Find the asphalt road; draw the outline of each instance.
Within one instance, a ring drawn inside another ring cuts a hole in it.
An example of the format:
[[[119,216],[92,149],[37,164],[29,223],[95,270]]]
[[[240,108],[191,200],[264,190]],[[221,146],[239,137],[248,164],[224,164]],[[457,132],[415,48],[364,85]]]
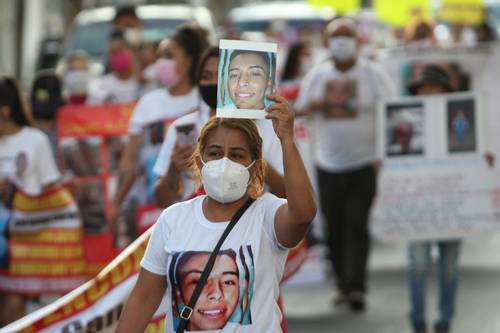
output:
[[[333,280],[328,272],[323,282],[300,286],[286,287],[284,291],[284,303],[289,333],[321,333],[325,332],[344,333],[411,333],[407,318],[409,308],[406,279],[406,248],[404,244],[387,244],[377,243],[372,253],[368,310],[362,314],[352,314],[345,308],[332,307]],[[500,333],[500,236],[478,238],[465,241],[462,249],[460,279],[457,309],[452,332],[457,333]],[[435,274],[431,274],[428,284],[427,313],[430,324],[436,319],[437,311],[436,307],[437,299]]]

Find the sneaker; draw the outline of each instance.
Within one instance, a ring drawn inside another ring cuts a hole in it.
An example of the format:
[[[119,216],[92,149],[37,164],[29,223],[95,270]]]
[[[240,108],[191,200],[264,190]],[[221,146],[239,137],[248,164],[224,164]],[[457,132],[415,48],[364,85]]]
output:
[[[419,324],[417,325],[413,325],[413,332],[416,333],[427,333],[427,329],[426,324]]]
[[[443,324],[438,324],[434,325],[434,332],[437,333],[449,333],[450,331],[449,325]]]
[[[349,305],[350,309],[354,312],[363,312],[366,310],[366,306],[365,295],[363,292],[355,291],[349,293],[348,298]]]
[[[338,290],[334,293],[334,294],[332,298],[332,303],[335,307],[343,305],[347,303],[347,296],[345,292]]]

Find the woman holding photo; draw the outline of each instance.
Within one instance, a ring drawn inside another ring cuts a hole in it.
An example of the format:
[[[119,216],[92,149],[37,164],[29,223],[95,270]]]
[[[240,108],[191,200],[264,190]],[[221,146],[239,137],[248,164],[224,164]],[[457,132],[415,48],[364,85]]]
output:
[[[233,322],[228,319],[218,332],[281,332],[280,323],[282,316],[278,306],[279,285],[288,251],[302,240],[316,212],[316,207],[312,187],[294,141],[293,132],[294,113],[284,98],[274,95],[268,96],[274,103],[267,108],[267,118],[271,120],[282,147],[285,173],[284,177],[287,199],[280,199],[270,193],[262,194],[266,164],[262,158],[262,141],[254,121],[244,119],[212,118],[203,127],[193,158],[194,167],[203,184],[207,194],[172,206],[164,211],[157,222],[143,260],[137,283],[128,300],[116,332],[144,332],[166,291],[168,302],[166,324],[166,332],[174,332],[176,328],[172,307],[174,295],[170,272],[180,270],[173,260],[174,253],[190,251],[212,252],[222,232],[237,211],[251,198],[255,199],[223,243],[222,251],[233,249],[240,260],[247,257],[239,249],[243,248],[255,258],[253,267],[254,279],[250,280],[248,288],[253,292],[248,306],[252,317],[249,322]],[[224,316],[224,310],[214,307],[204,312],[199,309],[200,301],[194,307],[193,315]],[[216,302],[222,294],[218,293],[211,301]]]
[[[157,160],[152,171],[158,176],[154,189],[157,202],[161,207],[167,207],[179,200],[184,200],[193,196],[198,190],[197,185],[194,181],[189,166],[190,158],[194,150],[194,145],[186,144],[180,140],[179,134],[176,128],[192,124],[193,130],[198,138],[200,130],[207,121],[216,114],[217,100],[217,87],[219,59],[219,49],[215,47],[209,47],[202,56],[197,71],[196,82],[203,101],[199,107],[198,111],[184,116],[173,122],[162,146]],[[271,123],[263,118],[255,121],[260,135],[263,141],[263,156],[267,163],[265,181],[270,191],[279,197],[284,197],[285,193],[283,181],[283,165],[281,148]]]

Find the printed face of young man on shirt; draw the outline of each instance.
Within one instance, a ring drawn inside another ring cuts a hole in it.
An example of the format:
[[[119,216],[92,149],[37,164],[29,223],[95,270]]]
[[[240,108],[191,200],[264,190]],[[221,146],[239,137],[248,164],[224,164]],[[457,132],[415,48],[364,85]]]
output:
[[[357,115],[355,95],[356,97],[356,84],[354,81],[336,80],[332,80],[327,83],[325,89],[325,117],[330,118],[353,118]]]
[[[223,328],[235,310],[237,306],[239,298],[239,274],[235,259],[235,253],[231,250],[227,250],[218,255],[210,275],[199,297],[189,322],[188,327],[189,331],[214,330]],[[176,291],[177,303],[188,304],[188,303],[209,258],[210,254],[205,252],[190,252],[191,257],[182,263],[178,269],[179,285]]]
[[[231,55],[231,59],[228,72],[228,88],[230,97],[233,101],[236,107],[240,109],[256,109],[260,110],[265,108],[264,101],[266,90],[272,86],[269,77],[269,60],[266,61],[268,54],[264,52],[248,51],[237,51],[233,51],[235,56]]]

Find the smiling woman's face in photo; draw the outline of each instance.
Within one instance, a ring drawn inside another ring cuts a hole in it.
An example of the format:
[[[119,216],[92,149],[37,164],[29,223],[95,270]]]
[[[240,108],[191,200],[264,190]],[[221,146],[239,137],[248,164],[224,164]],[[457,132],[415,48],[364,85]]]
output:
[[[221,329],[227,322],[236,308],[239,298],[239,278],[238,269],[233,258],[227,255],[222,255],[217,257],[216,261],[197,302],[189,323],[189,330],[193,331]],[[209,254],[198,254],[186,262],[180,270],[181,278],[180,288],[186,305],[190,298],[205,266],[209,258]]]
[[[236,56],[230,61],[229,68],[228,87],[230,96],[237,108],[244,109],[264,109],[264,101],[266,90],[269,84],[269,66],[261,56],[255,53],[244,53]]]

